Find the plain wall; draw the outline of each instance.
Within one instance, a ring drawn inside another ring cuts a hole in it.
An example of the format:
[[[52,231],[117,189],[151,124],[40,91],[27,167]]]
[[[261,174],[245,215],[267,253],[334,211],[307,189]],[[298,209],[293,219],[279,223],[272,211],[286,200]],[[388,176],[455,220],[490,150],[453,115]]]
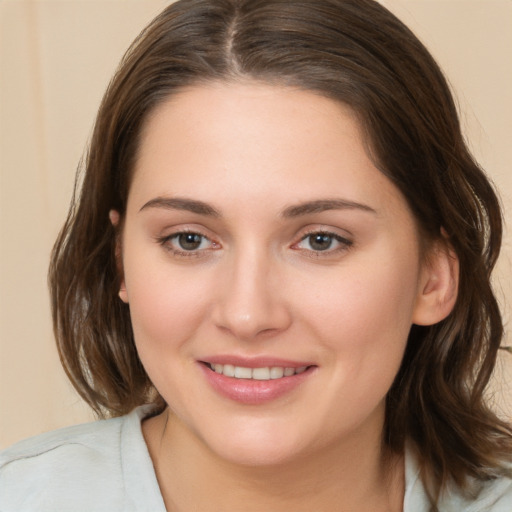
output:
[[[52,244],[65,218],[73,187],[74,173],[88,138],[102,94],[124,50],[146,23],[169,2],[162,0],[0,0],[0,447],[4,447],[19,439],[62,426],[92,419],[92,415],[68,383],[59,362],[52,335],[46,275]],[[419,36],[432,52],[448,76],[459,101],[463,125],[472,149],[501,192],[508,224],[512,227],[512,143],[512,102],[509,91],[512,80],[512,0],[382,0],[384,4],[397,13]],[[512,356],[503,352],[491,393],[502,415],[512,418]],[[496,275],[498,293],[508,325],[512,300],[512,240],[509,227]],[[510,330],[507,326],[507,342],[512,343]]]

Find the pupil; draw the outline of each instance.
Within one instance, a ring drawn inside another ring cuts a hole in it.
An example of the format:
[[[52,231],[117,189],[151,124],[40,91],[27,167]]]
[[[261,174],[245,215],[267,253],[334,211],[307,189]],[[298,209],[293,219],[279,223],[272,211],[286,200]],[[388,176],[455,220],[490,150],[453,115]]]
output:
[[[315,250],[324,250],[329,249],[332,243],[332,236],[325,234],[316,234],[311,237],[310,242],[311,247]]]
[[[178,241],[181,247],[186,250],[195,250],[200,246],[201,242],[201,236],[197,234],[191,233],[183,233],[179,235]]]

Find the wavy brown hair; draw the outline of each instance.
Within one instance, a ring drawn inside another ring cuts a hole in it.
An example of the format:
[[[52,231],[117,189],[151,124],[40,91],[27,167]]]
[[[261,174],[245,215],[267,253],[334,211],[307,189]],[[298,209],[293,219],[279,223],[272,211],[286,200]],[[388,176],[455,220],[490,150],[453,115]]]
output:
[[[116,231],[109,221],[109,210],[115,209],[124,214],[142,127],[149,114],[178,89],[200,83],[248,80],[299,87],[349,105],[358,116],[366,135],[368,150],[377,166],[404,194],[427,240],[440,239],[443,229],[460,261],[460,282],[457,302],[450,316],[434,326],[413,326],[399,373],[387,397],[384,443],[392,452],[403,453],[405,440],[412,439],[419,451],[424,477],[434,496],[449,479],[464,488],[468,476],[486,480],[502,474],[512,451],[512,430],[485,405],[485,390],[494,368],[503,332],[499,309],[490,284],[490,275],[498,256],[503,231],[500,206],[492,185],[469,153],[461,133],[456,107],[443,74],[424,46],[397,18],[373,0],[181,0],[169,6],[142,32],[125,55],[103,99],[68,217],[54,248],[49,277],[51,291],[54,327],[62,363],[78,392],[99,415],[120,416],[140,404],[150,402],[165,406],[142,366],[134,344],[129,308],[117,297],[120,281],[116,265]]]

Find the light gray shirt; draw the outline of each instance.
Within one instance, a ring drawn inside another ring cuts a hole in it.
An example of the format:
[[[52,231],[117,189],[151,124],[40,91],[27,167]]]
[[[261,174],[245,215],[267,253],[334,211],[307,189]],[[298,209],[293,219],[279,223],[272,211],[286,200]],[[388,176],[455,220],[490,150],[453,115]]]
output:
[[[0,512],[119,512],[143,511],[154,512],[166,512],[152,463],[141,430],[141,422],[151,409],[144,406],[123,417],[74,426],[47,433],[21,442],[0,453]],[[501,478],[484,484],[476,500],[467,501],[455,489],[448,489],[442,501],[438,506],[441,512],[512,512],[512,479]],[[428,512],[430,508],[413,454],[408,449],[405,459],[406,489],[403,512]]]

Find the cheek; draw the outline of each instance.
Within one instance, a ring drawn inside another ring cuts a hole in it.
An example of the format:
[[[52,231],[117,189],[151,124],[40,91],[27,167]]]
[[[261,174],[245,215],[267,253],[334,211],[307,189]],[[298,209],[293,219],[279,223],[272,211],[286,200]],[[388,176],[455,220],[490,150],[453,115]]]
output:
[[[125,261],[125,282],[128,295],[132,323],[136,344],[142,359],[146,352],[157,357],[164,357],[164,351],[170,348],[177,349],[189,338],[205,316],[206,304],[204,298],[208,295],[205,291],[205,282],[196,274],[191,274],[190,270],[178,267],[167,261],[168,256],[164,254],[157,258],[153,257],[149,258],[141,254],[139,259],[135,255]],[[152,262],[148,266],[143,263]]]
[[[417,291],[418,267],[413,253],[412,257],[362,260],[343,271],[333,273],[322,293],[302,297],[305,320],[331,356],[327,364],[334,364],[338,378],[350,383],[350,389],[370,390],[375,385],[375,392],[385,394],[393,381],[402,359],[411,325]]]
[[[401,267],[397,265],[386,265],[381,263],[379,266],[373,265],[350,266],[346,272],[334,272],[321,291],[309,296],[302,294],[306,309],[312,312],[312,316],[318,319],[318,323],[341,333],[354,329],[353,338],[362,338],[365,333],[377,330],[384,336],[388,329],[402,332],[409,329],[416,299],[417,289],[417,273],[414,268]]]
[[[191,389],[184,389],[180,383],[187,377],[188,363],[194,360],[192,352],[197,331],[204,320],[207,307],[203,302],[205,294],[204,287],[200,280],[188,278],[186,273],[153,267],[150,271],[135,271],[126,283],[129,294],[131,319],[137,351],[140,359],[150,379],[168,403],[186,403]]]

